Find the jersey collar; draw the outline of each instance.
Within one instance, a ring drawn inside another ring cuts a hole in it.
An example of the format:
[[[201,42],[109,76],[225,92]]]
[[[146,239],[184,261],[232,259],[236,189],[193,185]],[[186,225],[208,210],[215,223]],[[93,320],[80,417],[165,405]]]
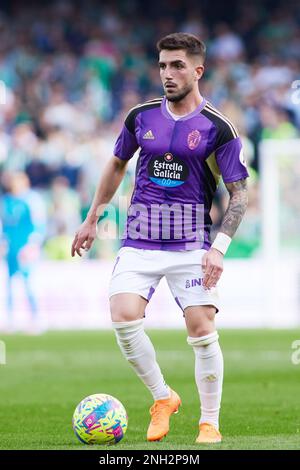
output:
[[[202,101],[199,105],[194,111],[186,115],[185,115],[177,120],[174,120],[174,119],[169,113],[167,109],[166,104],[167,100],[165,96],[164,97],[161,104],[161,106],[162,114],[168,119],[169,119],[175,122],[185,121],[194,117],[200,113],[206,104],[207,102],[205,98],[204,97]]]

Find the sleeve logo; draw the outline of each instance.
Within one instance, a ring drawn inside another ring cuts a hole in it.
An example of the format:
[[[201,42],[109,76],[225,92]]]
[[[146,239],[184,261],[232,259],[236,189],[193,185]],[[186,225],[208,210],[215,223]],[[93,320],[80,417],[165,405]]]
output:
[[[239,158],[240,162],[243,166],[247,168],[247,166],[243,151],[243,149],[242,147],[239,154]]]

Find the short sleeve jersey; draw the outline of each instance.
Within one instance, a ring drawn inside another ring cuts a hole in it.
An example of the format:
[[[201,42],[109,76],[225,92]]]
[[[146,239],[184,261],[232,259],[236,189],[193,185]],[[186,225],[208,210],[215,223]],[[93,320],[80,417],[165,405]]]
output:
[[[175,120],[168,111],[166,104],[166,98],[162,97],[137,106],[129,112],[114,148],[114,155],[123,160],[130,160],[138,148],[140,148],[135,175],[135,183],[127,216],[127,222],[123,236],[122,246],[130,246],[144,249],[171,250],[177,251],[203,248],[210,249],[210,229],[212,222],[209,215],[214,195],[221,177],[225,183],[233,182],[249,177],[244,159],[241,141],[233,124],[204,98],[201,103],[193,112]]]

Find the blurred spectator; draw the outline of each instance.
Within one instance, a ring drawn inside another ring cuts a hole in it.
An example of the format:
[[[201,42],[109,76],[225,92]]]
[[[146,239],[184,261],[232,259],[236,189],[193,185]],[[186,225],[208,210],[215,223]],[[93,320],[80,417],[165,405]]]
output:
[[[32,317],[32,323],[30,330],[37,332],[39,327],[38,320],[38,310],[36,301],[31,284],[31,276],[34,265],[38,261],[40,254],[40,247],[45,234],[45,222],[43,206],[42,202],[37,194],[30,190],[28,177],[23,173],[6,173],[2,175],[2,185],[6,193],[1,197],[0,210],[0,216],[2,232],[2,245],[4,242],[4,252],[8,270],[7,285],[8,330],[14,329],[13,312],[13,278],[16,274],[20,274],[24,282],[25,290]]]
[[[74,233],[80,224],[80,203],[78,194],[70,187],[69,182],[64,176],[58,176],[52,181],[51,188],[48,198],[49,197],[48,205],[49,219],[48,234],[51,236],[61,233],[61,227],[64,227],[64,231],[68,233]]]
[[[215,38],[211,41],[209,52],[215,61],[221,60],[226,62],[238,60],[242,55],[244,51],[244,47],[242,39],[236,34],[232,31],[228,24],[224,23],[218,23],[215,28]]]
[[[71,260],[72,258],[70,250],[70,244],[72,244],[73,237],[67,233],[67,228],[63,221],[59,221],[57,225],[57,234],[49,238],[46,242],[44,246],[44,252],[47,258],[56,261],[62,261]]]
[[[261,122],[262,126],[262,132],[261,139],[288,139],[298,137],[299,133],[296,127],[292,123],[288,111],[281,107],[277,107],[266,105],[262,105],[260,109]]]

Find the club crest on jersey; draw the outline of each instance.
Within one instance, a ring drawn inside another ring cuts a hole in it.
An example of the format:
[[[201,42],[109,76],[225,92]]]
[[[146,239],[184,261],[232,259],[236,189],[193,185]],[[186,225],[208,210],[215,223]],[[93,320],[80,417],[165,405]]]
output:
[[[201,139],[201,135],[199,131],[197,130],[192,130],[188,135],[187,141],[189,149],[193,150],[198,147],[199,144]]]
[[[155,156],[149,161],[148,168],[148,174],[151,181],[160,186],[166,187],[170,187],[170,188],[182,185],[187,180],[189,173],[189,169],[187,164],[182,160],[172,154],[168,152],[161,156]]]

